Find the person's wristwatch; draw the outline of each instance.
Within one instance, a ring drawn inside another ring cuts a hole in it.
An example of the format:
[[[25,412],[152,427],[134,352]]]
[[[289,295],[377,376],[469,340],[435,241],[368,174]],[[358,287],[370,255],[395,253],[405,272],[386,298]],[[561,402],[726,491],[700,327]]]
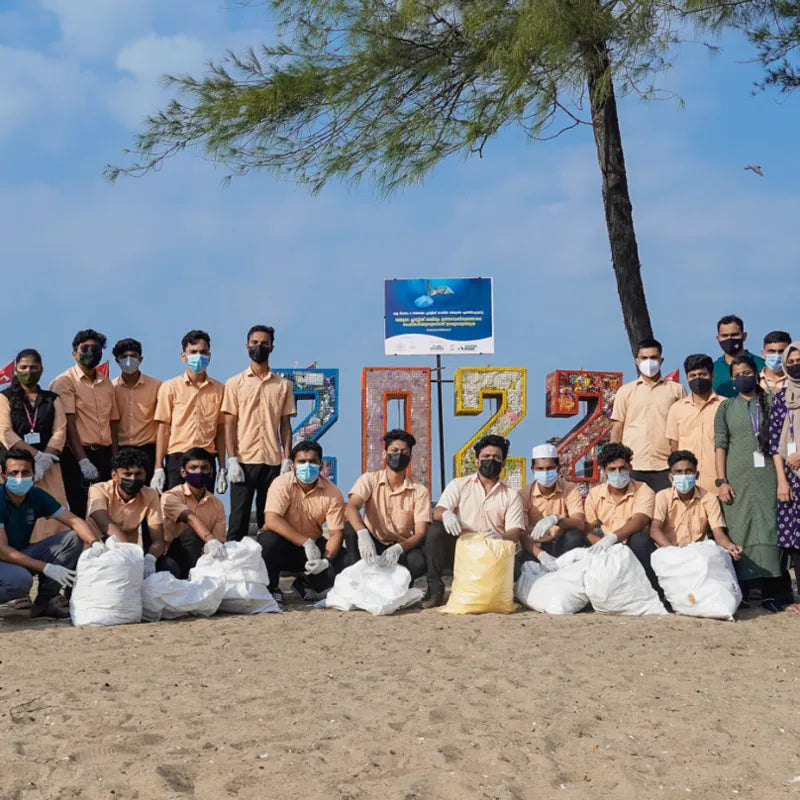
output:
[[[719,488],[720,487],[724,484],[729,484],[729,482],[727,478],[717,478],[715,481],[715,486]]]

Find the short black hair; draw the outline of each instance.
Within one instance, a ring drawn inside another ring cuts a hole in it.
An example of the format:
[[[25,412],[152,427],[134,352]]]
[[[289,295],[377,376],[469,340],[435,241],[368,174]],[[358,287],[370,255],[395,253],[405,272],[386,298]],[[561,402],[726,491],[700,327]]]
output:
[[[200,460],[207,461],[213,468],[214,456],[209,452],[203,448],[199,447],[193,447],[182,454],[180,465],[183,469],[191,461]]]
[[[142,345],[138,340],[131,338],[123,338],[115,344],[112,350],[112,354],[115,359],[122,355],[123,353],[131,351],[136,352],[140,357],[142,354]]]
[[[621,458],[630,463],[633,457],[633,451],[628,447],[621,443],[618,442],[605,444],[597,455],[597,461],[600,467],[604,468],[613,461]]]
[[[654,338],[650,337],[648,338],[643,338],[638,342],[636,351],[637,357],[639,352],[643,349],[655,348],[658,349],[660,355],[664,352],[661,343]]]
[[[696,470],[698,465],[698,460],[694,453],[688,450],[676,450],[671,453],[668,458],[668,467],[671,469],[677,462],[685,460],[690,461]]]
[[[36,349],[32,348],[25,348],[17,353],[14,362],[16,366],[22,358],[32,358],[40,365],[42,365],[42,358],[40,354]]]
[[[499,447],[502,451],[504,461],[507,457],[510,444],[509,440],[497,435],[488,435],[481,438],[473,447],[476,458],[478,458],[481,451],[486,447],[490,446]]]
[[[112,470],[127,468],[134,468],[139,467],[147,471],[150,465],[148,457],[143,451],[138,448],[132,447],[122,447],[112,461]]]
[[[687,374],[692,371],[700,369],[706,369],[711,373],[713,373],[713,361],[710,356],[703,354],[693,354],[686,357],[684,361],[684,370]]]
[[[193,329],[185,334],[181,340],[182,350],[185,350],[187,346],[197,344],[198,341],[202,340],[206,341],[210,349],[211,343],[211,337],[207,332],[197,329]]]
[[[721,326],[724,325],[737,324],[744,333],[744,324],[743,320],[739,317],[735,315],[725,315],[717,322],[717,327],[718,333]]]
[[[102,348],[105,349],[107,342],[107,337],[101,333],[93,329],[85,329],[77,332],[74,337],[72,343],[72,348],[74,352],[80,345],[89,340],[96,340],[100,343]]]
[[[20,460],[28,462],[32,468],[35,468],[35,460],[33,455],[29,451],[15,448],[5,451],[0,458],[0,465],[5,473],[7,462],[9,460]]]
[[[275,337],[275,331],[274,327],[263,325],[254,325],[248,330],[246,339],[248,342],[251,335],[256,332],[261,332],[269,334],[272,342],[274,345]]]
[[[304,451],[314,451],[322,460],[323,450],[320,444],[317,442],[306,439],[299,442],[295,445],[293,447],[290,454],[290,459],[294,460],[297,454]]]
[[[789,333],[784,331],[776,330],[766,334],[763,340],[763,345],[765,346],[769,344],[784,344],[787,346],[793,341]]]
[[[399,429],[394,429],[387,432],[383,437],[384,449],[386,450],[391,443],[395,441],[401,441],[408,445],[409,449],[413,449],[416,444],[416,440],[414,436],[405,430]]]

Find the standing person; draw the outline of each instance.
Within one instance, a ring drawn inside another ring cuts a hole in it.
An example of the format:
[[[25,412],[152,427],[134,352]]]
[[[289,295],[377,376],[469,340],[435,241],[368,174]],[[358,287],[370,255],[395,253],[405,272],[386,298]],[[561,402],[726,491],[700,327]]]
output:
[[[217,456],[220,468],[216,483],[217,491],[222,495],[228,488],[225,458],[224,428],[221,409],[224,391],[223,384],[208,376],[206,371],[211,359],[210,334],[200,330],[191,330],[183,337],[181,359],[187,365],[184,373],[162,383],[158,391],[155,419],[158,424],[155,469],[150,486],[160,492],[172,488],[181,482],[182,453],[194,447],[200,447]]]
[[[647,483],[654,492],[669,487],[669,477],[667,463],[670,447],[666,432],[667,417],[671,407],[685,396],[685,391],[680,383],[665,381],[661,374],[661,368],[663,361],[661,344],[656,339],[644,339],[639,342],[635,362],[640,375],[636,380],[620,387],[615,398],[611,417],[612,423],[610,442],[622,443],[633,451],[634,459],[631,477],[636,481]]]
[[[443,605],[445,590],[442,574],[453,568],[457,537],[463,532],[477,532],[518,543],[524,533],[525,524],[523,508],[519,495],[500,478],[507,456],[510,444],[508,440],[496,435],[487,435],[473,445],[478,468],[476,473],[451,480],[445,488],[434,510],[434,520],[428,528],[424,548],[427,564],[427,593],[422,604],[425,609]]]
[[[112,381],[120,417],[118,425],[118,443],[120,447],[135,447],[141,450],[147,457],[149,464],[146,477],[148,483],[152,480],[156,459],[156,443],[158,426],[154,418],[160,381],[141,372],[140,366],[143,359],[141,343],[134,338],[126,338],[118,341],[112,349],[112,353],[121,371],[121,375]]]
[[[760,590],[763,607],[773,612],[781,610],[780,585],[781,561],[777,538],[776,517],[777,478],[774,461],[769,456],[770,399],[758,383],[759,367],[750,355],[742,354],[732,360],[730,367],[735,396],[724,400],[719,406],[715,420],[715,436],[717,483],[730,539],[744,549],[739,565],[739,577],[745,601],[754,595],[754,590]]]
[[[29,452],[35,459],[35,485],[52,496],[65,508],[67,501],[59,460],[66,442],[67,426],[63,403],[55,393],[41,388],[39,384],[43,370],[41,355],[34,349],[24,349],[17,354],[15,361],[15,374],[10,387],[0,393],[0,443],[8,450],[21,450]],[[37,542],[63,529],[63,524],[57,519],[42,518],[37,521],[30,542]]]
[[[255,496],[258,528],[262,530],[264,523],[264,507],[269,487],[279,473],[291,471],[292,465],[290,454],[292,443],[291,415],[296,414],[292,383],[271,371],[268,360],[274,348],[274,328],[257,324],[247,332],[246,347],[250,360],[249,368],[226,381],[222,409],[224,416],[225,438],[228,461],[228,475],[231,486],[231,504],[228,536],[231,540],[240,541],[247,535],[253,501]]]
[[[764,336],[762,355],[766,364],[760,375],[760,385],[769,395],[774,395],[786,385],[786,375],[782,364],[784,351],[792,342],[790,334],[784,331],[773,331]]]
[[[778,544],[781,549],[784,566],[790,563],[795,573],[798,587],[800,587],[800,342],[793,342],[783,352],[783,370],[785,374],[785,386],[774,396],[770,416],[770,439],[769,448],[774,460],[777,477],[777,528]]]
[[[677,402],[670,408],[667,418],[666,433],[672,451],[684,450],[694,453],[698,462],[698,485],[707,492],[717,496],[714,436],[714,423],[717,410],[723,399],[712,390],[713,362],[709,355],[701,354],[688,355],[684,362],[684,369],[691,393]]]
[[[118,448],[116,422],[120,419],[112,384],[109,379],[96,370],[108,341],[104,335],[92,329],[78,331],[72,342],[72,354],[76,364],[53,380],[49,389],[58,394],[64,407],[67,423],[67,447],[62,453],[61,464],[67,499],[71,510],[79,517],[85,517],[89,484],[108,480],[111,472],[111,462]]]
[[[747,355],[753,360],[759,373],[764,369],[765,363],[762,358],[744,349],[748,334],[744,329],[743,319],[735,315],[726,315],[721,318],[717,325],[717,340],[724,354],[714,362],[713,379],[713,390],[718,394],[724,397],[730,398],[735,396],[736,392],[732,379],[731,368],[734,358],[739,355]]]

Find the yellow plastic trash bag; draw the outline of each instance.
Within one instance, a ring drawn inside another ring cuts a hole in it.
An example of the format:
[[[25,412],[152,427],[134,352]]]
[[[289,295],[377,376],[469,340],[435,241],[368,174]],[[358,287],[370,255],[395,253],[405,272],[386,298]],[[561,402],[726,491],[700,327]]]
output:
[[[514,542],[497,539],[487,539],[482,533],[469,533],[459,536],[456,546],[454,564],[454,576],[451,593],[447,604],[439,611],[451,614],[507,613],[514,611],[513,582],[515,547]]]

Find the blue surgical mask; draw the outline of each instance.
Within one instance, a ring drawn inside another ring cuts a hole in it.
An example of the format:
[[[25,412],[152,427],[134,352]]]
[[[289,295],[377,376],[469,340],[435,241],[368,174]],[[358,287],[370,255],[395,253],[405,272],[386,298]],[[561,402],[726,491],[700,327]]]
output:
[[[16,495],[21,496],[26,496],[35,483],[32,477],[8,477],[6,480],[6,486],[7,490]]]
[[[548,487],[554,485],[558,477],[558,469],[550,469],[548,470],[534,470],[533,475],[533,480],[543,486]]]
[[[607,473],[607,479],[610,486],[617,489],[623,489],[627,487],[630,481],[630,472],[618,472],[616,473]]]
[[[673,475],[672,478],[673,485],[678,492],[684,494],[691,492],[695,487],[697,478],[696,474],[685,474],[681,475]]]
[[[295,465],[295,473],[298,480],[305,484],[312,484],[317,480],[320,474],[320,466],[313,463],[306,462]]]
[[[767,353],[764,357],[765,362],[767,367],[774,372],[779,372],[782,368],[782,354],[778,353]]]
[[[203,354],[192,354],[187,356],[186,361],[188,368],[195,373],[202,373],[206,370],[210,362],[210,357]]]

